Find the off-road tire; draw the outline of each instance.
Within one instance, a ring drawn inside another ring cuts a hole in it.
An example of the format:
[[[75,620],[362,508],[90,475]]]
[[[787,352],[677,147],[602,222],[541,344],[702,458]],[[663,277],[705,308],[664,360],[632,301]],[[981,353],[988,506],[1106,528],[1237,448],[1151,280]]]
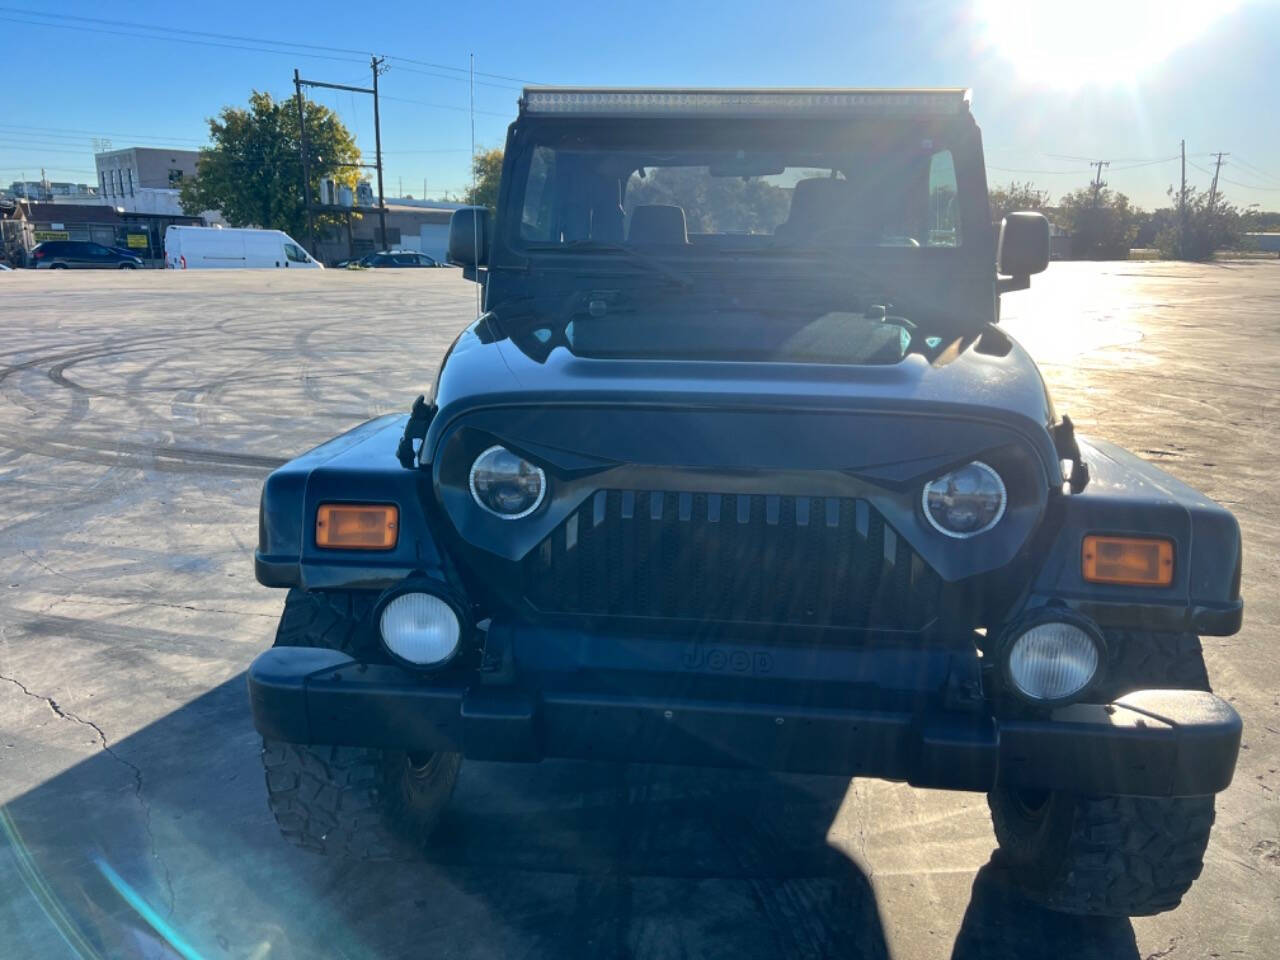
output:
[[[293,744],[264,738],[262,756],[269,804],[283,837],[299,847],[331,855],[362,860],[409,859],[419,854],[439,820],[455,786],[462,760],[457,753],[411,755],[403,751],[358,747]],[[338,650],[367,659],[378,649],[374,628],[369,619],[375,597],[357,592],[309,592],[296,589],[289,591],[274,646],[312,646]]]
[[[1130,692],[1141,689],[1180,689],[1210,691],[1210,685],[1198,636],[1190,633],[1164,633],[1129,631],[1111,631],[1106,634],[1107,660],[1105,673],[1090,699],[1097,702],[1110,702]]]
[[[1007,862],[1025,895],[1049,908],[1066,913],[1117,917],[1151,915],[1173,909],[1200,874],[1214,816],[1214,796],[1159,798],[1077,796],[1064,792],[1021,791],[999,784],[987,795],[1001,857]],[[1137,689],[1210,689],[1199,642],[1195,635],[1121,632],[1108,635],[1108,674],[1098,692],[1107,701]]]
[[[415,764],[405,752],[358,747],[310,746],[264,740],[262,756],[270,806],[283,837],[297,846],[328,855],[361,860],[411,859],[419,855],[437,824],[455,786],[462,760],[457,753],[435,753],[422,758]]]
[[[340,651],[360,659],[368,659],[375,656],[379,646],[375,627],[370,619],[376,596],[370,592],[350,591],[309,591],[293,588],[288,592],[273,646],[318,647]]]

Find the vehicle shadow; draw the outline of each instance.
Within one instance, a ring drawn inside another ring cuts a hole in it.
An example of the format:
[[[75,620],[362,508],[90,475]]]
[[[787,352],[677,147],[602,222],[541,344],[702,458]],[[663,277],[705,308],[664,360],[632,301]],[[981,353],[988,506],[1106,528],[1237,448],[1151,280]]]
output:
[[[1139,954],[1132,925],[1128,919],[1078,917],[1053,912],[1027,900],[1019,892],[997,852],[975,875],[968,904],[951,954],[952,960],[976,960],[980,958],[1054,958],[1066,956],[1082,960],[1138,960]]]
[[[195,957],[580,957],[889,958],[873,886],[855,862],[827,843],[826,834],[849,789],[845,779],[608,763],[469,764],[425,862],[365,864],[328,860],[284,845],[269,815],[241,675],[18,797],[0,810],[0,955]],[[1129,924],[1085,925],[1031,908],[1012,893],[994,864],[979,870],[952,957],[968,959],[992,956],[1137,956]]]

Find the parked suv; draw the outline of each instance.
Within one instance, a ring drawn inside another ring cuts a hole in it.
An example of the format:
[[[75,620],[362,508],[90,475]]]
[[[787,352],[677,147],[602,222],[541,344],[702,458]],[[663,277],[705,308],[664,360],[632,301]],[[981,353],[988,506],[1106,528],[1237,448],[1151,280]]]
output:
[[[459,210],[452,218],[448,258],[483,286],[484,312],[460,333],[410,415],[377,418],[277,469],[263,487],[256,577],[288,592],[274,647],[256,658],[247,678],[273,812],[286,839],[310,849],[358,857],[390,856],[425,844],[449,797],[464,758],[521,762],[554,757],[732,766],[891,779],[921,787],[984,791],[1010,874],[1027,894],[1062,912],[1119,916],[1172,909],[1200,873],[1218,793],[1231,782],[1241,738],[1240,716],[1210,690],[1197,634],[1230,635],[1242,624],[1240,529],[1230,512],[1128,451],[1074,434],[1028,354],[998,326],[1000,296],[1026,287],[1049,262],[1048,223],[1037,213],[1014,213],[992,229],[979,130],[964,91],[527,89],[506,143],[497,210]]]
[[[37,269],[137,269],[143,266],[142,260],[137,256],[122,250],[87,241],[46,241],[33,248],[30,264]]]

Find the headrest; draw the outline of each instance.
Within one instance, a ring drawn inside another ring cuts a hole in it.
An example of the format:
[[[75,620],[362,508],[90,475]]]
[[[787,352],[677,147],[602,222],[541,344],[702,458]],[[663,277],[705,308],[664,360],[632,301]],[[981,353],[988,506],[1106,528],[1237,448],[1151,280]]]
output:
[[[681,245],[688,242],[685,214],[683,208],[677,205],[646,204],[636,206],[632,211],[627,240],[632,244]]]
[[[794,186],[791,206],[788,219],[799,218],[817,220],[825,220],[847,212],[847,208],[852,198],[849,181],[824,177],[800,180]]]

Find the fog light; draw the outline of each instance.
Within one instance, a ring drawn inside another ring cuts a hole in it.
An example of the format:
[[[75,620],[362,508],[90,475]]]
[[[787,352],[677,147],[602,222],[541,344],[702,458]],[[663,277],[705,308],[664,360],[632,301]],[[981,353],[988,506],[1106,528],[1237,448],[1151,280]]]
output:
[[[1052,703],[1068,700],[1081,694],[1094,679],[1101,661],[1099,641],[1087,630],[1074,623],[1055,621],[1040,623],[1027,629],[1010,644],[1006,656],[1007,677],[1016,691],[1028,700],[1043,703]]]
[[[418,592],[409,592],[397,596],[385,605],[380,617],[379,628],[384,643],[389,652],[399,659],[415,666],[438,666],[450,660],[457,651],[461,633],[460,621],[452,606],[435,595]]]

